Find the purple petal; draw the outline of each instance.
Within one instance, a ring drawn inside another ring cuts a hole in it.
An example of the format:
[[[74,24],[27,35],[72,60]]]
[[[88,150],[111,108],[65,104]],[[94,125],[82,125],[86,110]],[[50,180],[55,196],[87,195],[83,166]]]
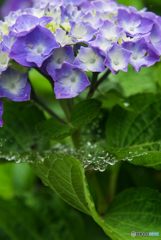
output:
[[[60,69],[63,63],[63,62],[67,62],[72,64],[74,61],[74,56],[73,47],[71,46],[65,46],[64,48],[60,48],[54,49],[53,53],[52,54],[49,59],[47,59],[44,63],[46,66],[46,70],[49,75],[54,79],[52,80],[56,80],[55,75],[55,69]]]
[[[45,27],[47,23],[49,23],[54,18],[50,17],[44,16],[40,18],[30,15],[26,14],[24,15],[22,15],[17,18],[16,23],[12,26],[11,31],[13,33],[17,36],[24,36],[28,33],[38,25],[42,25],[40,26]]]
[[[97,35],[99,34],[101,35],[107,39],[113,42],[113,41],[117,42],[118,38],[119,38],[121,33],[123,29],[123,28],[118,27],[113,23],[107,20],[105,20],[99,31],[95,34]]]
[[[76,42],[88,41],[92,39],[94,34],[95,34],[96,30],[89,25],[89,23],[79,22],[80,23],[70,22],[71,26],[71,31],[70,29],[69,36],[70,36],[74,37]]]
[[[40,26],[37,26],[37,27],[25,36],[23,37],[18,38],[16,42],[12,45],[11,50],[9,54],[9,56],[22,65],[29,67],[36,66],[36,65],[40,67],[45,59],[47,59],[52,53],[55,48],[59,47],[59,45],[56,41],[54,35],[47,29]]]
[[[90,83],[87,76],[83,71],[76,67],[72,65],[64,62],[61,69],[57,69],[55,70],[56,74],[56,81],[54,85],[54,90],[57,99],[64,98],[72,98],[76,96],[81,92],[84,91],[87,86],[91,84]]]
[[[76,58],[75,57],[74,65],[84,70],[85,71],[102,72],[106,71],[105,70],[103,59],[103,58],[99,53],[97,49],[98,48],[95,48],[81,47],[79,52]]]
[[[22,101],[26,101],[30,99],[30,94],[31,88],[29,83],[27,82],[28,74],[25,74],[13,69],[9,68],[7,70],[0,75],[0,97],[6,97],[14,101],[18,101],[18,102]]]
[[[117,74],[119,70],[121,70],[127,72],[127,67],[130,60],[130,57],[132,54],[133,53],[124,49],[119,45],[115,43],[114,43],[112,48],[108,51],[104,64],[115,74]]]
[[[123,47],[128,50],[132,52],[132,54],[130,58],[130,63],[132,64],[136,71],[139,71],[142,66],[147,67],[148,67],[154,64],[155,62],[160,61],[160,57],[159,56],[145,40],[143,37],[135,42],[126,42],[122,44]]]
[[[119,26],[123,27],[124,31],[132,36],[133,36],[137,34],[144,34],[149,32],[152,28],[154,22],[151,20],[147,18],[143,18],[138,14],[133,13],[129,13],[129,12],[123,9],[119,9],[117,18],[118,17],[117,21],[118,25]]]
[[[2,17],[4,17],[8,15],[9,13],[9,12],[18,10],[19,9],[23,9],[29,7],[33,6],[32,5],[32,1],[30,0],[7,0],[2,6],[0,12]]]
[[[90,42],[89,41],[89,46],[96,47],[99,49],[100,56],[101,55],[105,57],[106,57],[106,54],[108,50],[112,47],[113,43],[113,42],[102,36],[98,34],[95,40]]]

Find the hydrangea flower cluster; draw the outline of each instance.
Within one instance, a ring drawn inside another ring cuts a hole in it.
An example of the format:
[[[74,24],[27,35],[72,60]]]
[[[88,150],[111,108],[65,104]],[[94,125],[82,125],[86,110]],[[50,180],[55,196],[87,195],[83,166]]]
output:
[[[128,7],[120,5],[113,1],[107,0],[92,1],[78,0],[45,0],[41,1],[35,1],[33,7],[10,12],[0,24],[0,97],[6,97],[14,101],[26,101],[30,99],[30,86],[27,73],[22,73],[12,68],[12,62],[15,61],[29,70],[33,67],[39,68],[43,73],[52,77],[54,84],[54,91],[57,98],[72,98],[76,96],[86,88],[90,83],[85,72],[103,72],[108,68],[112,73],[116,74],[121,70],[126,72],[129,63],[134,67],[135,71],[139,71],[141,67],[148,67],[160,60],[161,50],[161,17],[154,14],[143,9],[139,11],[133,7]],[[3,111],[3,104],[0,99],[0,119]],[[0,125],[4,124],[1,119]]]

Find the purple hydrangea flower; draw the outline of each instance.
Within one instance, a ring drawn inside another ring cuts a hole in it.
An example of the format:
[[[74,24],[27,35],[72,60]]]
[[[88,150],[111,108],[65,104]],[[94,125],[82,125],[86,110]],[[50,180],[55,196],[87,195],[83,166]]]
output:
[[[13,44],[17,39],[18,38],[14,36],[12,37],[8,36],[4,36],[3,39],[3,41],[1,45],[2,45],[2,51],[6,53],[9,53],[11,50],[11,48]]]
[[[116,3],[113,1],[106,1],[108,2],[104,1],[93,1],[93,5],[95,6],[97,10],[104,12],[110,11],[108,12],[114,12],[116,15],[118,7],[117,3]]]
[[[87,86],[91,84],[90,83],[86,74],[81,70],[75,66],[72,65],[68,63],[63,63],[61,69],[57,69],[55,70],[56,76],[56,80],[54,86],[54,90],[57,99],[66,98],[72,98],[76,96],[81,92],[84,91]]]
[[[160,55],[161,53],[161,28],[159,24],[155,23],[153,26],[153,27],[150,34],[150,40],[154,47],[158,52]]]
[[[93,47],[97,47],[99,51],[102,56],[106,57],[106,54],[109,49],[113,46],[113,42],[109,40],[108,39],[103,37],[104,36],[98,35],[97,35],[96,39],[93,41],[89,42],[89,45]]]
[[[84,1],[85,0],[63,0],[64,4],[67,4],[71,2],[75,5],[77,6],[81,5]]]
[[[0,74],[3,70],[4,71],[7,69],[10,58],[9,58],[7,53],[1,51],[1,48],[0,50]]]
[[[61,11],[61,21],[64,22],[71,20],[75,20],[73,18],[73,14],[74,10],[77,10],[77,7],[76,9],[72,3],[70,3],[65,6],[63,5],[60,7]]]
[[[25,74],[13,69],[9,68],[6,71],[2,72],[1,76],[0,74],[0,97],[6,97],[10,99],[11,100],[19,102],[22,101],[26,101],[30,99],[30,92],[31,88],[29,82],[27,81],[28,75],[29,74]]]
[[[97,48],[93,48],[83,47],[81,46],[80,50],[76,58],[75,57],[74,65],[86,71],[100,72],[104,72],[105,70],[103,59],[99,52]]]
[[[4,18],[5,22],[6,24],[7,22],[8,27],[12,27],[15,23],[17,18],[21,15],[23,14],[21,9],[16,10],[18,11],[12,11],[8,14],[9,15]]]
[[[95,15],[94,15],[90,12],[89,11],[86,15],[82,15],[84,16],[80,19],[84,22],[86,22],[90,23],[93,28],[97,30],[103,23],[103,20],[101,18],[102,12],[100,15],[97,11]]]
[[[131,63],[137,72],[139,71],[142,66],[147,67],[148,67],[154,64],[155,62],[160,61],[160,57],[159,56],[145,40],[143,37],[135,42],[126,42],[122,44],[123,47],[128,50],[132,52],[129,63]]]
[[[117,42],[119,37],[120,37],[121,31],[122,33],[123,28],[117,27],[116,24],[113,23],[107,20],[105,20],[99,31],[95,34],[98,35],[98,34],[101,35],[107,39],[113,42]]]
[[[129,51],[124,49],[119,45],[117,43],[113,43],[113,46],[108,52],[104,63],[108,69],[109,68],[114,74],[117,74],[119,70],[121,70],[125,72],[127,72],[127,67],[130,60],[130,56],[132,55],[132,52]]]
[[[73,44],[74,42],[72,37],[66,34],[66,33],[67,32],[62,29],[56,29],[56,31],[55,38],[58,43],[63,47],[68,44]]]
[[[55,48],[59,47],[59,45],[56,41],[54,35],[47,29],[40,26],[37,26],[37,27],[25,36],[18,38],[11,48],[11,52],[9,54],[10,58],[12,58],[19,63],[24,66],[31,67],[36,66],[41,67],[42,64],[44,60],[48,58],[52,53]]]
[[[12,27],[10,32],[10,36],[12,34],[16,36],[25,36],[30,31],[38,25],[42,25],[40,26],[44,27],[54,18],[45,16],[44,17],[38,18],[34,16],[26,14],[24,15],[22,15],[17,18],[16,22]]]
[[[96,30],[91,27],[89,23],[80,22],[78,23],[70,21],[71,27],[71,29],[69,33],[69,36],[71,36],[75,38],[75,42],[86,42],[92,39],[94,34],[95,34]]]
[[[71,46],[65,46],[64,48],[60,48],[54,49],[53,53],[44,63],[46,66],[46,70],[49,75],[54,79],[52,80],[56,80],[55,73],[55,69],[60,69],[63,63],[63,62],[67,62],[72,64],[74,61],[74,56],[73,47]]]
[[[15,11],[19,9],[23,9],[29,7],[33,6],[32,5],[32,1],[30,0],[7,0],[2,6],[0,12],[1,16],[4,17],[8,15],[10,11]]]
[[[2,116],[3,114],[3,103],[0,99],[0,126],[4,125],[3,124]]]
[[[127,33],[132,36],[134,36],[138,34],[144,34],[150,32],[154,23],[151,19],[141,17],[139,14],[131,13],[130,13],[124,9],[119,9],[118,12],[117,18],[117,22],[118,26],[122,27],[124,29],[125,33]]]
[[[110,20],[108,21],[115,23],[113,22],[117,21],[117,14],[114,13],[116,12],[107,11],[105,12],[96,12],[97,17],[98,17],[104,21],[106,20]]]

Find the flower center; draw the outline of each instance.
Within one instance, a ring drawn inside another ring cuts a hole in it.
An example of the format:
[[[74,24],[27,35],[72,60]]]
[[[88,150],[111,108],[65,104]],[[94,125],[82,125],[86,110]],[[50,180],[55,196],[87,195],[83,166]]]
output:
[[[93,58],[92,57],[89,61],[89,63],[95,63],[96,60]]]
[[[6,58],[2,58],[1,60],[1,64],[5,65],[7,61],[7,59]]]
[[[119,61],[117,59],[112,62],[116,65],[119,65]]]
[[[71,76],[71,81],[74,82],[76,81],[74,80],[76,80],[74,76],[72,78]]]
[[[129,29],[130,31],[134,31],[134,27],[131,26]]]
[[[42,53],[43,51],[43,49],[40,45],[37,49],[37,53]]]
[[[15,84],[14,83],[10,83],[10,87],[11,89],[15,88]]]
[[[133,52],[132,57],[134,60],[137,60],[138,56],[135,52],[134,54]]]
[[[64,61],[63,60],[62,58],[58,58],[57,61],[58,64],[60,64]]]

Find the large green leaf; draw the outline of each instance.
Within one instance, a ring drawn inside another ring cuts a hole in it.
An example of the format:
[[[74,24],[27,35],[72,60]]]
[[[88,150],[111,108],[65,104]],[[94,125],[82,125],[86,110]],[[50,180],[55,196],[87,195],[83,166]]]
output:
[[[161,194],[154,190],[146,188],[135,188],[131,189],[127,189],[115,197],[108,209],[107,213],[105,217],[105,224],[110,225],[110,226],[114,233],[118,236],[120,240],[127,240],[131,239],[131,232],[134,231],[139,233],[146,232],[157,232],[161,235]],[[136,239],[144,239],[148,240],[150,236],[136,236]],[[161,239],[161,237],[156,237],[156,239]]]
[[[83,176],[83,171],[82,167],[78,161],[73,157],[68,156],[70,155],[58,155],[56,152],[54,155],[50,154],[50,155],[47,159],[46,157],[43,163],[39,158],[36,158],[35,162],[30,164],[34,171],[42,180],[44,184],[50,187],[54,190],[67,202],[74,207],[88,214],[90,214],[84,191],[85,185],[84,187]]]
[[[28,160],[33,159],[37,156],[37,151],[42,151],[47,148],[48,148],[49,144],[48,140],[42,139],[36,131],[35,127],[37,123],[43,121],[45,118],[42,112],[35,106],[29,102],[20,102],[22,103],[17,102],[5,101],[4,104],[4,110],[3,117],[4,125],[0,129],[0,154],[1,162],[6,159],[7,160],[14,160],[19,161],[21,157],[23,158],[27,157]]]
[[[79,161],[72,157],[63,154],[59,155],[56,152],[53,156],[51,153],[50,157],[46,158],[42,161],[38,158],[32,163],[30,165],[34,171],[40,178],[46,186],[48,186],[55,191],[68,203],[77,209],[87,214],[92,216],[97,223],[102,227],[106,234],[113,238],[111,239],[117,240],[111,229],[104,225],[104,222],[102,218],[98,216],[97,211],[96,213],[95,207],[90,195],[85,179],[83,165]]]
[[[133,96],[128,99],[130,105],[135,112],[130,112],[118,106],[114,107],[107,121],[106,128],[107,143],[107,147],[113,147],[117,148],[113,150],[117,156],[124,153],[124,159],[130,158],[128,151],[131,152],[131,150],[134,149],[133,153],[131,154],[133,161],[130,162],[136,165],[141,165],[149,167],[153,167],[156,169],[161,169],[160,152],[161,130],[160,126],[161,116],[161,95],[147,94],[142,94]],[[126,147],[132,147],[132,149],[125,148]],[[140,150],[143,153],[139,154]],[[119,153],[120,149],[122,151]]]
[[[100,217],[96,211],[94,203],[90,195],[84,174],[83,166],[81,165],[79,161],[72,157],[63,154],[59,155],[56,152],[55,155],[51,155],[43,161],[37,158],[35,162],[29,164],[36,174],[40,177],[44,184],[48,186],[54,190],[67,202],[74,207],[92,216],[96,223],[101,226],[104,231],[111,239],[116,240],[129,240],[132,231],[154,231],[156,232],[160,230],[161,218],[161,197],[159,193],[153,190],[149,189],[131,189],[124,192],[117,196],[111,204],[104,218]]]
[[[122,160],[123,161],[128,161],[135,165],[138,165],[148,167],[152,167],[157,170],[161,170],[161,153],[159,150],[158,152],[154,151],[149,151],[140,147],[128,147],[120,149],[120,148],[105,147],[106,150],[104,155],[106,156],[104,161],[106,162],[106,166],[109,164],[113,165],[114,164],[118,161]]]
[[[141,94],[129,98],[130,105],[134,110],[134,112],[130,112],[123,109],[118,106],[114,107],[107,121],[106,128],[107,142],[109,147],[120,147],[133,146],[142,144],[146,144],[148,145],[161,140],[161,131],[160,127],[161,113],[161,95],[147,94]]]
[[[103,108],[111,108],[115,106],[115,105],[119,105],[120,106],[126,110],[133,111],[133,110],[130,105],[129,107],[128,98],[124,97],[121,93],[115,90],[111,90],[106,93],[104,93],[99,90],[97,91],[101,94],[97,97],[103,102]]]
[[[72,209],[62,201],[58,196],[47,189],[41,189],[40,191],[36,191],[35,194],[31,193],[26,194],[15,198],[9,201],[6,201],[0,198],[0,239],[5,240],[23,240],[21,239],[30,240],[74,240],[76,239],[81,240],[85,238],[84,226],[83,221],[80,214]]]
[[[109,77],[110,82],[116,82],[120,84],[123,90],[123,92],[122,92],[125,97],[128,97],[132,95],[142,93],[146,93],[150,92],[153,93],[157,93],[157,87],[158,89],[157,83],[158,77],[159,79],[159,73],[156,77],[156,66],[152,66],[147,68],[142,67],[140,71],[139,72],[135,72],[132,65],[129,65],[128,70],[128,72],[119,71],[118,75],[110,74]],[[104,89],[106,89],[105,86]]]
[[[90,100],[86,100],[82,101],[76,105],[72,111],[71,116],[71,123],[68,124],[70,125],[66,125],[61,123],[56,119],[50,119],[38,124],[36,129],[40,135],[46,138],[57,140],[60,140],[66,137],[72,135],[76,130],[77,132],[78,128],[86,124],[90,121],[96,116],[99,111],[101,107],[101,102],[95,99],[88,99]]]

